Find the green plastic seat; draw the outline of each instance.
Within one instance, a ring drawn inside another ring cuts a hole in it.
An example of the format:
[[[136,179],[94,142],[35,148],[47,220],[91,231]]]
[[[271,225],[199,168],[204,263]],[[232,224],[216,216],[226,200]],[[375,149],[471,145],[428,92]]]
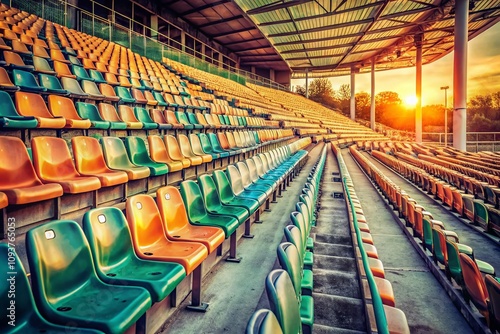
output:
[[[233,191],[230,184],[226,174],[220,170],[215,170],[212,175],[214,182],[219,193],[220,198],[222,203],[227,205],[231,205],[242,206],[246,208],[252,214],[257,211],[261,203],[257,199],[253,199],[248,197],[240,196],[236,196]]]
[[[102,75],[102,73],[97,70],[91,69],[89,69],[89,74],[91,79],[97,83],[107,83],[107,82]]]
[[[185,113],[181,111],[177,111],[175,112],[174,112],[177,119],[179,123],[181,123],[184,127],[185,130],[192,130],[194,129],[194,125],[190,123],[189,122],[187,117]]]
[[[245,207],[227,204],[226,205],[222,203],[217,189],[214,180],[209,174],[205,174],[198,177],[198,184],[201,189],[203,197],[207,212],[217,214],[227,215],[236,218],[240,224],[244,222],[249,218],[250,214],[248,210]]]
[[[207,211],[204,203],[202,194],[200,189],[196,182],[188,179],[180,184],[180,192],[185,205],[190,223],[197,225],[214,226],[219,227],[224,231],[226,240],[235,232],[240,223],[236,218],[230,216],[211,213]]]
[[[199,123],[197,119],[195,114],[191,112],[187,112],[185,113],[189,122],[189,123],[193,125],[195,129],[203,129],[204,127],[203,125]]]
[[[426,249],[432,251],[433,242],[432,239],[432,225],[428,218],[423,218],[423,231],[422,246]]]
[[[199,137],[202,147],[203,151],[208,154],[216,154],[221,158],[229,157],[229,153],[222,151],[216,152],[213,147],[209,138],[206,133],[200,133],[196,135]]]
[[[8,128],[23,129],[36,128],[39,122],[32,116],[23,116],[19,115],[11,98],[9,94],[4,91],[0,91],[0,128]]]
[[[148,112],[145,108],[138,107],[134,107],[134,113],[136,117],[139,121],[143,123],[143,129],[147,130],[156,129],[158,128],[158,123],[154,122],[151,118]]]
[[[487,208],[482,200],[475,200],[473,201],[474,209],[474,223],[477,224],[482,227],[485,231],[489,231],[490,230],[489,225],[489,219],[488,212]]]
[[[131,104],[136,102],[136,101],[132,96],[129,89],[128,88],[119,86],[115,86],[114,88],[117,96],[121,98],[120,103],[124,103]]]
[[[257,167],[255,163],[254,159],[246,159],[245,162],[246,166],[247,166],[250,178],[253,184],[259,184],[271,187],[272,191],[273,191],[277,188],[279,179],[275,177],[263,178],[260,177],[257,171]]]
[[[129,158],[124,144],[120,138],[114,137],[102,137],[100,140],[103,149],[103,153],[107,164],[110,169],[121,170],[126,171],[129,180],[133,180],[145,178],[150,175],[150,169],[145,166],[138,166],[131,162]]]
[[[267,309],[260,309],[253,314],[249,320],[246,329],[246,334],[283,334],[281,327],[276,317],[273,312]]]
[[[272,195],[273,190],[273,186],[262,183],[257,182],[253,183],[251,178],[249,169],[245,162],[239,162],[235,163],[240,174],[242,184],[245,190],[252,191],[259,191],[264,193],[268,196]]]
[[[81,228],[75,221],[61,220],[47,223],[31,229],[26,233],[26,248],[31,271],[31,276],[34,296],[41,314],[49,321],[57,324],[66,325],[70,323],[80,327],[97,329],[107,333],[122,333],[136,322],[151,307],[151,297],[146,289],[139,287],[109,285],[99,279],[94,268],[94,264],[88,243]]]
[[[313,265],[314,261],[314,257],[312,252],[305,250],[301,230],[297,226],[293,225],[287,225],[284,230],[285,237],[286,241],[291,243],[295,245],[300,255],[302,262],[302,268],[312,270]]]
[[[268,196],[264,191],[258,190],[248,190],[244,188],[241,175],[238,169],[233,165],[229,165],[226,170],[227,177],[232,189],[235,196],[239,196],[253,199],[258,200],[260,204],[265,203]]]
[[[102,119],[98,111],[96,106],[93,104],[81,102],[76,102],[75,105],[77,111],[81,118],[85,119],[89,119],[91,122],[91,128],[98,129],[109,129],[111,124],[109,122]]]
[[[220,153],[221,155],[222,158],[223,156],[223,152],[225,156],[230,156],[231,154],[222,148],[220,144],[216,134],[214,133],[208,133],[207,135],[213,150],[216,153]]]
[[[132,244],[130,230],[126,219],[122,211],[113,207],[92,209],[83,215],[83,229],[89,243],[98,277],[104,282],[115,285],[122,285],[139,286],[148,290],[154,303],[162,300],[171,293],[186,276],[185,268],[180,264],[176,263],[143,260],[137,257]]]
[[[81,66],[76,65],[72,65],[71,68],[72,72],[76,77],[77,80],[81,80],[94,81],[94,79],[90,77],[86,69]]]
[[[277,251],[278,255],[278,259],[282,268],[289,274],[298,300],[300,304],[300,315],[303,326],[307,326],[308,328],[307,332],[311,334],[314,321],[314,302],[311,296],[312,294],[313,284],[312,271],[308,270],[303,271],[301,267],[301,262],[299,253],[296,247],[291,243],[287,242],[279,245]],[[303,290],[308,295],[302,295]]]
[[[0,299],[0,306],[6,313],[7,319],[2,321],[0,325],[0,332],[12,334],[17,333],[54,333],[64,334],[68,332],[68,327],[50,323],[42,317],[37,308],[22,262],[13,249],[9,251],[9,247],[7,243],[0,243],[0,248],[1,264],[5,269],[10,265],[15,266],[9,270],[0,270],[0,279],[4,282],[1,286],[0,291],[4,297]],[[101,333],[100,331],[88,329],[71,328],[71,333]],[[16,291],[15,298],[8,298],[10,285],[14,281]],[[12,319],[9,315],[9,307],[15,311]],[[11,264],[7,261],[10,256],[14,259]],[[14,307],[11,306],[11,301],[15,301]],[[15,326],[9,324],[12,320]]]
[[[45,88],[46,88],[48,94],[53,94],[65,96],[69,95],[71,93],[67,90],[63,88],[59,80],[56,76],[42,73],[38,73],[38,80],[41,86]]]
[[[71,97],[79,99],[85,99],[89,97],[89,95],[83,91],[80,85],[77,80],[72,78],[66,77],[62,77],[61,79],[61,83],[64,89],[65,89],[70,92],[70,97]]]
[[[212,160],[217,159],[221,156],[220,155],[215,153],[209,153],[205,151],[203,147],[199,136],[196,134],[191,133],[190,135],[189,133],[189,138],[190,144],[192,149],[195,154],[200,156],[205,155],[210,155],[212,158]]]
[[[158,101],[158,106],[164,107],[168,107],[169,105],[165,100],[163,96],[160,92],[154,91],[153,90],[153,95],[156,101]]]
[[[305,217],[304,213],[303,213],[299,211],[295,211],[290,214],[290,217],[292,224],[299,228],[301,232],[302,238],[303,243],[304,243],[303,247],[307,250],[313,251],[312,250],[314,249],[314,244],[313,239],[309,237],[309,231],[307,223]],[[297,202],[296,207],[297,208],[299,204],[303,204],[302,203],[298,203]]]
[[[44,93],[48,90],[45,88],[40,86],[36,80],[34,75],[30,72],[25,71],[17,69],[12,70],[13,83],[16,85],[23,91],[34,93]]]
[[[148,150],[145,144],[144,140],[139,137],[133,136],[129,136],[124,139],[124,143],[129,157],[132,163],[138,166],[145,166],[149,168],[151,176],[157,176],[167,174],[169,170],[167,165],[163,163],[159,163],[152,160],[149,155]]]
[[[55,75],[56,73],[45,58],[39,57],[37,56],[33,56],[33,58],[34,72],[38,73],[42,73],[51,75]]]
[[[302,329],[300,313],[300,308],[291,279],[287,272],[281,269],[277,269],[270,272],[266,278],[265,285],[267,294],[271,309],[276,316],[284,334],[292,334],[301,333]]]

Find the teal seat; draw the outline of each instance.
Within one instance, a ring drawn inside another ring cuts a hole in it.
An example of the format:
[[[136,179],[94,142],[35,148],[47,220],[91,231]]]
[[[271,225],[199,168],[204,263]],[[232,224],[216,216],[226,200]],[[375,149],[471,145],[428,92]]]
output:
[[[482,200],[475,200],[473,201],[474,209],[474,223],[477,224],[482,227],[485,231],[489,231],[490,229],[489,224],[489,220],[488,211],[486,206]]]
[[[284,230],[285,237],[286,241],[291,243],[295,245],[300,255],[302,262],[302,267],[305,269],[313,270],[312,269],[314,261],[313,253],[305,249],[300,229],[294,225],[287,225]]]
[[[283,334],[279,323],[276,317],[273,312],[267,309],[260,309],[253,314],[250,318],[246,328],[246,334]]]
[[[226,170],[227,177],[232,189],[235,196],[249,198],[256,200],[261,204],[265,203],[268,196],[265,192],[258,190],[246,190],[243,185],[241,175],[237,168],[233,165],[229,165]]]
[[[78,66],[83,67],[83,65],[77,57],[73,55],[68,55],[68,59],[72,65],[74,65]]]
[[[48,94],[52,94],[66,96],[70,94],[69,90],[63,89],[63,88],[59,80],[56,76],[45,74],[40,73],[39,75],[38,73],[38,80],[41,86],[45,88],[46,88]]]
[[[184,127],[185,130],[192,130],[194,129],[194,125],[190,123],[189,122],[187,117],[185,113],[181,111],[178,111],[174,112],[179,123],[181,123]]]
[[[197,119],[195,114],[191,112],[187,112],[185,113],[189,122],[189,123],[193,125],[195,129],[203,129],[204,127],[201,123],[200,125]]]
[[[91,122],[91,128],[98,129],[109,129],[111,125],[110,122],[103,120],[98,111],[96,106],[93,104],[81,102],[76,102],[75,105],[77,111],[81,118],[85,119],[89,119]]]
[[[276,316],[284,334],[294,334],[301,333],[302,329],[299,304],[291,279],[287,272],[281,269],[277,269],[270,272],[266,278],[265,285],[267,294],[271,309]]]
[[[245,162],[240,161],[236,163],[237,168],[240,174],[242,184],[245,190],[252,191],[259,191],[264,193],[268,196],[272,194],[273,190],[273,186],[259,182],[252,182],[249,169]]]
[[[151,83],[148,81],[141,79],[140,82],[143,88],[139,88],[143,90],[145,89],[146,90],[153,91],[153,87]]]
[[[277,251],[280,264],[283,269],[289,274],[298,300],[300,305],[300,315],[303,327],[307,327],[306,333],[312,333],[312,331],[314,320],[314,301],[312,297],[313,281],[313,275],[312,271],[308,270],[303,271],[301,267],[301,262],[299,253],[296,247],[291,243],[287,242],[279,245]],[[304,291],[306,295],[301,295]]]
[[[175,263],[144,260],[137,257],[133,248],[129,226],[123,212],[116,207],[94,209],[86,212],[83,217],[83,230],[88,240],[93,257],[96,271],[98,276],[103,282],[115,285],[139,286],[145,288],[150,293],[153,303],[162,300],[176,289],[177,285],[186,277],[185,269],[181,264]]]
[[[81,66],[77,65],[72,65],[71,68],[72,72],[76,77],[77,80],[81,80],[94,81],[94,79],[90,77],[86,69]]]
[[[8,243],[0,243],[0,250],[1,264],[5,269],[10,265],[14,266],[8,270],[0,270],[0,278],[3,282],[0,287],[0,292],[3,297],[0,300],[0,306],[5,313],[6,317],[0,324],[0,332],[11,334],[17,333],[21,334],[28,333],[55,333],[63,334],[68,333],[69,328],[66,326],[57,325],[50,323],[42,317],[36,306],[27,276],[21,261],[14,250],[9,248]],[[71,328],[71,333],[97,333],[101,333],[100,331],[88,329]],[[10,287],[10,283],[15,283],[15,297],[8,298]],[[11,319],[9,308],[13,309],[15,313]],[[11,306],[11,301],[15,301],[14,307]],[[9,257],[13,259],[13,262],[8,262]],[[15,326],[10,325],[15,323]]]
[[[187,180],[180,184],[180,192],[185,205],[190,223],[196,225],[213,226],[221,228],[224,231],[226,239],[230,237],[236,230],[240,223],[236,218],[230,216],[208,212],[203,201],[203,197],[200,189],[197,183],[191,180]]]
[[[203,198],[207,211],[210,213],[226,215],[236,218],[240,224],[244,222],[249,218],[250,214],[248,210],[244,207],[235,205],[226,204],[226,205],[222,203],[217,189],[214,180],[209,174],[205,174],[198,177],[198,183],[200,187],[202,192]]]
[[[252,214],[257,211],[260,205],[259,201],[255,199],[248,198],[236,196],[233,191],[225,173],[220,170],[215,170],[212,175],[214,182],[219,193],[220,198],[222,203],[227,205],[231,205],[242,206],[246,208]]]
[[[114,137],[101,137],[100,140],[103,149],[103,153],[106,161],[107,166],[111,169],[118,170],[122,170],[126,172],[129,180],[133,180],[147,178],[151,173],[149,168],[145,166],[138,166],[131,162],[129,158],[124,144],[120,138]]]
[[[44,93],[48,90],[45,88],[40,86],[36,80],[34,75],[30,72],[25,71],[17,69],[12,70],[13,83],[19,87],[23,91],[34,93]]]
[[[107,83],[107,82],[102,75],[102,73],[97,70],[91,69],[89,69],[89,74],[91,79],[92,79],[97,83]]]
[[[50,222],[31,229],[26,233],[26,249],[31,270],[31,274],[34,296],[41,314],[49,321],[57,324],[66,325],[70,323],[78,327],[97,329],[107,333],[122,333],[140,319],[151,306],[151,297],[146,289],[139,287],[109,285],[99,279],[94,268],[94,264],[88,243],[81,228],[76,222],[68,220],[59,220]]]
[[[114,88],[117,96],[121,98],[120,103],[124,103],[131,104],[136,102],[136,101],[132,96],[129,89],[128,88],[119,86],[115,86]]]
[[[210,152],[205,151],[206,146],[205,148],[202,143],[199,136],[196,134],[193,133],[189,134],[189,140],[194,153],[201,156],[206,154],[211,156],[212,157],[212,161],[219,158],[220,156],[219,154],[215,153],[211,149],[211,147],[209,148]]]
[[[159,163],[152,160],[149,155],[148,150],[145,144],[144,140],[139,137],[133,136],[125,137],[124,142],[130,161],[134,164],[138,166],[145,166],[149,168],[151,176],[157,176],[167,174],[169,170],[167,165],[163,163]]]
[[[223,149],[221,146],[216,134],[214,133],[208,133],[207,135],[213,150],[216,153],[220,153],[222,158],[223,157],[225,157],[221,154],[224,154],[227,158],[230,154],[230,153]]]
[[[156,101],[158,101],[158,106],[163,107],[168,107],[169,105],[165,100],[163,96],[160,92],[154,91],[153,90],[153,95]]]
[[[156,129],[158,128],[158,123],[154,122],[151,118],[148,112],[145,108],[138,107],[134,107],[134,113],[136,117],[139,121],[143,123],[143,129],[147,130]]]
[[[309,231],[306,222],[304,218],[304,214],[298,211],[295,211],[290,214],[290,218],[293,225],[297,226],[300,229],[302,237],[303,245],[304,249],[312,251],[314,248],[314,244],[313,239],[309,237]],[[297,205],[299,204],[298,202]]]
[[[211,142],[211,141],[207,135],[208,134],[202,133],[198,133],[200,134],[197,134],[200,139],[201,144],[202,148],[205,153],[214,155],[214,154],[218,155],[218,157],[222,158],[229,157],[229,153],[228,153],[224,151],[216,152],[213,148]]]
[[[0,91],[0,128],[7,128],[22,129],[37,128],[38,122],[35,117],[29,116],[23,116],[19,115],[11,98],[9,94],[4,91]]]

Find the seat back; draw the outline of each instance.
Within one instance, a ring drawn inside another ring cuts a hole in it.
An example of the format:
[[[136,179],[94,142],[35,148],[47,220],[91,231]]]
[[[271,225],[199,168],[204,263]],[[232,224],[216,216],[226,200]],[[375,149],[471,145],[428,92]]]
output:
[[[433,249],[432,251],[437,261],[438,261],[443,264],[445,264],[447,259],[446,254],[446,238],[442,231],[440,229],[434,228],[432,230],[432,241]]]
[[[177,161],[182,161],[184,158],[176,138],[174,136],[170,135],[166,135],[164,138],[168,154],[172,160]]]
[[[236,165],[240,174],[243,187],[246,188],[252,185],[252,181],[250,177],[250,173],[248,167],[245,163],[240,161],[241,162],[237,162]]]
[[[128,88],[120,86],[115,86],[115,89],[116,95],[123,99],[127,99],[134,100]],[[120,79],[125,78],[120,76]]]
[[[245,190],[242,182],[242,178],[239,170],[233,165],[229,165],[226,170],[226,173],[233,192],[237,197],[240,194]]]
[[[104,207],[90,210],[85,213],[83,217],[83,229],[89,243],[90,247],[96,266],[96,271],[102,275],[106,272],[112,271],[112,268],[132,259],[136,259],[132,244],[129,228],[125,217],[122,211],[114,207]]]
[[[175,115],[173,111],[169,110],[164,110],[165,119],[166,119],[169,124],[176,125],[180,125],[180,124]]]
[[[137,136],[128,136],[124,138],[126,150],[132,163],[139,165],[146,165],[152,163],[154,163],[151,159],[149,155],[148,150],[143,139]]]
[[[79,120],[83,120],[78,114],[76,110],[72,100],[68,98],[56,95],[48,95],[48,105],[51,113],[55,116],[60,116],[68,119]]]
[[[191,148],[194,154],[199,155],[203,155],[208,154],[204,152],[200,139],[196,134],[189,134],[189,140]]]
[[[53,118],[53,117],[48,110],[46,105],[41,95],[35,93],[19,92],[19,91],[15,93],[16,107],[20,115],[27,116],[34,116],[48,118]]]
[[[259,176],[257,172],[257,168],[255,163],[254,160],[249,158],[245,160],[245,163],[248,169],[249,174],[251,182],[255,182],[259,180]]]
[[[128,198],[126,204],[126,215],[129,225],[135,250],[138,252],[146,254],[148,248],[158,243],[166,241],[162,220],[154,199],[150,195],[140,194]]]
[[[120,117],[124,122],[130,122],[139,123],[139,121],[136,117],[131,107],[127,105],[119,105],[118,110]]]
[[[102,173],[110,171],[110,170],[106,164],[101,146],[96,138],[85,136],[76,136],[71,139],[73,154],[77,171],[80,173],[89,175]]]
[[[299,305],[290,276],[286,271],[278,269],[270,272],[266,279],[266,291],[269,301],[272,310],[276,316],[284,334],[292,334],[301,333],[301,325]]]
[[[54,61],[53,64],[54,71],[56,72],[58,77],[62,77],[66,76],[71,77],[75,77],[70,70],[67,64],[63,62],[58,61]]]
[[[214,133],[209,133],[208,136],[210,142],[213,149],[217,152],[221,152],[225,151],[220,144],[217,135]]]
[[[498,279],[490,275],[485,275],[485,283],[488,293],[489,298],[490,310],[492,312],[492,316],[495,322],[496,331],[500,325],[500,283]],[[490,328],[493,328],[492,324],[490,324]]]
[[[284,233],[286,241],[293,244],[296,248],[299,254],[301,268],[304,264],[304,252],[305,254],[304,244],[302,240],[302,234],[300,230],[297,226],[293,225],[287,225],[284,229]]]
[[[168,153],[164,140],[160,136],[156,135],[152,135],[148,136],[148,143],[150,152],[150,156],[154,162],[172,162],[172,160]]]
[[[107,121],[114,122],[123,122],[123,121],[119,116],[114,106],[110,104],[106,103],[99,103],[98,108],[100,114],[103,119]]]
[[[285,242],[280,244],[277,249],[278,259],[281,266],[289,275],[293,284],[296,296],[300,300],[301,293],[302,269],[302,260],[298,251],[294,244],[289,242]]]
[[[461,268],[466,289],[471,299],[480,312],[484,312],[488,310],[487,301],[489,297],[486,287],[485,283],[479,270],[475,262],[467,255],[461,253],[459,255]]]
[[[85,93],[99,97],[101,99],[103,99],[103,95],[99,90],[95,82],[94,81],[86,80],[81,80],[81,85],[82,89]]]
[[[179,145],[181,152],[184,157],[194,157],[196,156],[193,151],[191,147],[191,144],[187,136],[183,134],[178,134],[178,137],[177,135]]]
[[[165,232],[168,236],[173,237],[177,236],[177,231],[189,225],[189,222],[186,209],[180,193],[178,189],[172,186],[166,186],[158,189],[156,193],[156,200],[160,213],[162,219]]]
[[[208,137],[205,133],[199,133],[197,135],[200,140],[201,147],[204,152],[208,154],[210,154],[214,153],[214,151],[211,145],[210,141]]]
[[[177,111],[176,113],[175,111],[175,115],[179,123],[183,124],[184,125],[190,125],[190,124],[187,117],[185,113],[181,111]]]
[[[165,118],[162,110],[158,109],[151,109],[150,112],[150,116],[153,122],[160,124],[168,124],[166,119]]]
[[[225,203],[229,202],[234,199],[235,196],[228,179],[226,173],[225,173],[221,170],[215,170],[212,175],[213,180],[219,194],[221,201]]]
[[[225,150],[229,150],[231,148],[229,144],[229,142],[226,135],[222,132],[218,132],[217,135],[217,137],[221,147]]]
[[[207,174],[205,174],[198,177],[198,183],[201,189],[203,197],[204,202],[208,210],[215,211],[219,209],[222,205],[218,190],[216,186],[213,177]]]
[[[0,91],[0,116],[13,116],[18,117],[20,116],[16,109],[9,94],[8,93],[4,91]]]
[[[253,314],[249,320],[246,329],[246,334],[283,334],[280,325],[276,317],[272,311],[265,309],[260,309]]]
[[[104,120],[99,113],[95,104],[80,102],[76,102],[75,104],[77,112],[81,118],[86,119],[90,119],[88,120],[95,121],[104,122]]]
[[[33,164],[37,173],[41,178],[47,180],[70,179],[80,176],[75,167],[68,147],[65,140],[61,138],[51,137],[34,137],[31,141],[32,152],[33,156]]]
[[[63,88],[58,78],[52,75],[51,75],[40,73],[38,76],[40,85],[45,88],[49,89],[58,90],[63,90]]]
[[[304,219],[303,213],[296,211],[292,211],[294,212],[290,213],[290,217],[292,224],[298,228],[300,228],[299,229],[301,233],[301,237],[303,244],[302,249],[305,249],[306,245],[306,243],[309,233],[306,223]]]
[[[101,137],[101,144],[103,149],[103,153],[106,162],[109,167],[113,169],[133,168],[137,166],[132,163],[129,158],[126,151],[124,144],[120,138],[114,137]]]
[[[75,221],[65,220],[57,220],[30,229],[26,234],[26,250],[31,272],[32,289],[39,308],[42,314],[53,313],[58,306],[76,308],[81,305],[64,305],[61,301],[69,298],[72,292],[77,291],[81,288],[98,280],[96,274],[88,243],[81,228]]]
[[[7,64],[12,64],[20,66],[25,66],[25,64],[20,55],[14,52],[9,51],[5,51],[3,53],[4,55],[4,59]]]
[[[196,182],[192,180],[186,180],[180,184],[180,191],[182,198],[187,210],[187,212],[190,222],[194,223],[199,221],[208,214],[207,213],[200,188]]]
[[[62,77],[61,79],[61,83],[64,89],[65,89],[69,91],[73,94],[75,94],[81,96],[87,96],[88,94],[84,92],[77,80],[69,77]]]
[[[75,76],[76,74],[77,79],[82,80],[89,80],[91,79],[87,71],[82,67],[78,65],[72,65],[72,71]]]
[[[450,240],[446,240],[447,260],[447,265],[448,271],[458,284],[462,284],[463,279],[462,277],[462,273],[459,256],[459,251],[456,243]]]
[[[145,108],[138,107],[134,107],[134,113],[136,117],[140,122],[148,124],[155,124],[155,123],[151,118],[148,112]]]

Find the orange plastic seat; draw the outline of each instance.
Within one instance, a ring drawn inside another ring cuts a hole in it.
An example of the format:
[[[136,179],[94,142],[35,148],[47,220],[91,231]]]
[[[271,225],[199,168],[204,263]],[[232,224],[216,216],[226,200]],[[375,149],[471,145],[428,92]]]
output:
[[[9,92],[18,91],[19,87],[15,85],[14,84],[11,80],[6,70],[2,67],[0,67],[0,90],[8,91]]]
[[[121,98],[117,96],[114,90],[111,85],[102,83],[100,84],[99,85],[99,89],[101,93],[101,94],[105,96],[104,101],[118,102],[120,99]]]
[[[75,167],[80,174],[86,176],[94,176],[98,178],[101,183],[102,187],[107,187],[125,183],[128,182],[127,172],[115,170],[111,170],[106,164],[101,147],[97,139],[95,138],[84,136],[76,136],[71,139],[73,154],[75,161]]]
[[[207,249],[202,243],[182,241],[172,241],[166,238],[162,220],[154,199],[148,195],[137,195],[127,199],[126,206],[126,215],[130,226],[133,243],[136,253],[139,258],[151,260],[175,262],[180,264],[185,268],[187,276],[204,261],[208,255]]]
[[[169,110],[164,110],[165,119],[166,119],[168,123],[172,125],[172,127],[174,130],[179,129],[183,129],[184,127],[177,119],[174,112]]]
[[[33,93],[21,92],[17,91],[15,95],[16,108],[19,114],[23,116],[32,116],[36,118],[38,122],[38,127],[43,128],[60,129],[66,127],[66,119],[63,117],[59,117],[55,118],[49,111],[41,95]]]
[[[119,76],[118,77],[118,81],[120,86],[127,88],[131,88],[132,86],[132,85],[127,77],[121,75]]]
[[[200,242],[206,246],[209,254],[222,244],[225,238],[224,230],[211,226],[191,225],[188,219],[186,209],[180,193],[178,189],[172,186],[166,186],[157,190],[157,195],[156,200],[164,225],[165,233],[168,239],[172,240]]]
[[[66,127],[69,128],[88,129],[91,125],[91,121],[87,119],[82,119],[78,114],[76,110],[72,100],[68,98],[56,95],[50,95],[48,98],[48,103],[49,109],[53,116],[58,116],[63,117],[66,121]]]
[[[484,281],[480,271],[473,259],[468,255],[460,253],[459,256],[465,287],[464,296],[466,301],[472,301],[474,305],[485,318],[489,320],[489,310],[488,303],[489,295]]]
[[[98,178],[94,177],[81,176],[77,171],[74,164],[68,147],[64,139],[52,137],[36,137],[31,140],[33,153],[33,162],[35,170],[42,181],[58,183],[62,186],[65,193],[72,193],[72,194],[92,191],[100,188],[101,184]]]
[[[385,272],[382,261],[378,260],[380,259],[371,258],[372,257],[368,258],[369,265],[372,272],[375,277],[384,278],[385,278]]]
[[[384,305],[389,305],[387,306],[395,307],[395,299],[393,290],[391,282],[385,279],[383,279],[378,277],[374,277],[375,283],[380,296]]]
[[[127,129],[142,129],[143,127],[143,123],[139,121],[136,117],[132,108],[126,105],[120,105],[118,109],[118,112],[120,117],[127,125]]]
[[[59,184],[53,183],[49,183],[43,184],[36,174],[24,144],[19,138],[13,137],[0,136],[0,190],[7,196],[9,204],[23,204],[36,202],[63,196],[63,189]]]
[[[53,66],[54,70],[56,73],[56,75],[58,78],[67,77],[71,78],[76,79],[76,75],[73,74],[67,64],[59,61],[54,61]]]
[[[51,49],[50,52],[51,59],[55,62],[59,62],[63,63],[70,64],[70,61],[66,59],[64,55],[61,50],[53,49]]]
[[[156,135],[148,136],[148,142],[150,154],[151,159],[156,162],[161,163],[165,163],[168,167],[170,172],[180,171],[184,168],[182,161],[174,161],[170,156],[165,145],[164,141],[161,136]]]
[[[183,164],[183,168],[187,168],[191,166],[191,161],[183,156],[178,143],[175,137],[171,135],[167,135],[165,136],[164,137],[165,144],[169,157],[174,161],[179,161]]]
[[[147,102],[146,104],[152,106],[156,106],[158,105],[158,101],[155,99],[153,95],[150,91],[146,90],[145,92],[144,90],[144,98],[145,98]],[[135,97],[137,101],[137,99],[135,96],[134,99]]]
[[[182,154],[185,158],[189,159],[191,166],[195,166],[200,165],[204,162],[202,157],[195,154],[192,149],[188,137],[185,135],[179,134],[178,137],[178,141],[180,149]]]
[[[3,51],[4,59],[7,67],[15,68],[28,71],[32,71],[34,70],[34,66],[30,65],[26,65],[20,55],[14,52],[8,51]]]
[[[134,99],[135,99],[137,104],[144,104],[144,106],[148,102],[144,95],[142,91],[136,88],[131,88],[131,94]]]

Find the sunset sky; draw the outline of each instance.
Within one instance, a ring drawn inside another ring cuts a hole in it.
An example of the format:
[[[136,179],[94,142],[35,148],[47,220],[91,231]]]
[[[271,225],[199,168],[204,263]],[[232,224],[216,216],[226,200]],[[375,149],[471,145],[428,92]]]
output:
[[[472,96],[479,94],[486,94],[500,91],[500,24],[495,25],[469,42],[468,63],[468,99]],[[440,90],[440,86],[449,86],[448,95],[448,106],[453,107],[453,52],[430,64],[423,66],[422,105],[439,104],[444,104],[444,92]],[[376,93],[383,91],[396,91],[403,100],[415,95],[415,68],[404,68],[406,69],[390,70],[376,73],[375,86]],[[356,75],[356,92],[370,92],[370,73]],[[335,90],[341,85],[350,83],[350,76],[336,77],[330,79]],[[304,85],[305,80],[292,80],[292,85]]]

